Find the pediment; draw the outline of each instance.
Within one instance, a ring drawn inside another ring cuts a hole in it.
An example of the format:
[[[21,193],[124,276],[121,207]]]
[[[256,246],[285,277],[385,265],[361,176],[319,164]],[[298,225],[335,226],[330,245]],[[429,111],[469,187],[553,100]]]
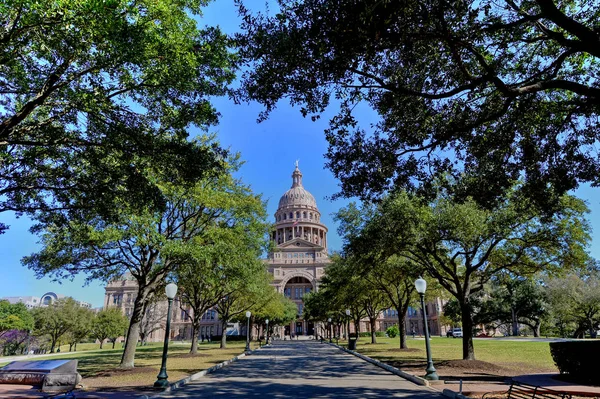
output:
[[[286,249],[307,248],[322,249],[323,247],[319,245],[310,242],[301,238],[295,238],[291,240],[277,246],[280,249]]]

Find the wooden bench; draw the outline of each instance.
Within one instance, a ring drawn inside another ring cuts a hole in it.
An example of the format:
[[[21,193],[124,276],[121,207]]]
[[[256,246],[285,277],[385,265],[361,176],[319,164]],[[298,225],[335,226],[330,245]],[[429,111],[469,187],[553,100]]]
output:
[[[571,399],[572,395],[568,393],[557,391],[543,387],[524,384],[512,381],[509,389],[506,393],[508,399]],[[494,393],[490,393],[483,395],[482,399],[486,398],[487,395],[491,395]]]

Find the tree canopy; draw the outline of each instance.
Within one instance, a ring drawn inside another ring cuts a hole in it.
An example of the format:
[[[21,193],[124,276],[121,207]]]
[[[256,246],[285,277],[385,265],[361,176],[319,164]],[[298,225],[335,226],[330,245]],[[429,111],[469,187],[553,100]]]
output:
[[[88,280],[97,279],[107,281],[127,275],[136,280],[138,289],[134,304],[121,367],[132,369],[140,325],[147,306],[155,294],[165,286],[167,277],[188,261],[201,258],[205,247],[213,244],[211,235],[215,226],[229,227],[238,226],[238,231],[259,229],[265,216],[264,204],[260,196],[254,194],[248,186],[233,176],[240,166],[238,155],[232,155],[223,160],[223,171],[197,181],[192,185],[179,185],[170,181],[158,180],[157,185],[168,202],[162,211],[147,206],[142,212],[124,204],[118,209],[117,218],[106,219],[101,213],[81,220],[77,219],[67,224],[54,222],[54,218],[41,218],[36,228],[41,236],[42,249],[22,261],[39,276],[49,276],[57,279],[70,278],[79,273],[85,274]]]
[[[21,303],[12,304],[6,300],[0,300],[0,337],[8,330],[30,330],[33,326],[33,317],[27,308],[25,304]]]
[[[570,196],[563,196],[560,201],[561,210],[550,217],[524,202],[513,190],[513,196],[492,210],[486,209],[469,200],[458,204],[441,191],[435,201],[427,201],[421,197],[405,193],[386,198],[382,203],[374,225],[378,227],[379,244],[373,240],[373,247],[378,246],[384,254],[406,258],[418,264],[459,302],[463,331],[463,359],[475,359],[472,336],[474,327],[471,300],[473,296],[483,291],[486,283],[503,271],[523,276],[531,275],[540,271],[551,273],[584,266],[589,258],[586,251],[589,238],[589,226],[584,216],[588,209],[582,201]]]
[[[194,16],[198,16],[209,0],[144,0],[132,2],[123,0],[91,1],[68,0],[51,2],[30,0],[7,0],[0,5],[0,134],[0,211],[32,212],[54,210],[69,211],[72,218],[79,211],[92,208],[107,215],[113,215],[123,201],[140,208],[149,204],[160,208],[166,202],[153,177],[160,173],[167,179],[191,182],[219,167],[219,160],[224,152],[215,146],[202,146],[188,140],[187,127],[196,126],[204,129],[218,121],[218,114],[209,101],[211,97],[225,94],[228,83],[232,81],[234,55],[228,48],[228,39],[215,27],[198,28]]]
[[[558,204],[560,195],[584,182],[599,183],[600,160],[597,149],[600,128],[597,122],[600,102],[600,39],[597,33],[600,10],[593,4],[580,0],[561,1],[545,0],[518,1],[471,0],[451,1],[377,0],[355,1],[319,0],[278,0],[279,9],[269,14],[254,14],[241,5],[244,32],[238,36],[242,56],[251,66],[244,76],[241,98],[257,100],[265,105],[264,119],[283,98],[300,107],[303,115],[318,118],[331,103],[339,104],[339,112],[332,118],[325,133],[329,144],[328,165],[341,183],[341,196],[375,199],[391,189],[431,188],[431,176],[449,173],[464,183],[453,188],[459,197],[473,196],[481,205],[492,206],[518,178],[524,179],[523,192],[549,209]],[[381,119],[374,125],[364,125],[356,115],[359,103],[367,104]]]

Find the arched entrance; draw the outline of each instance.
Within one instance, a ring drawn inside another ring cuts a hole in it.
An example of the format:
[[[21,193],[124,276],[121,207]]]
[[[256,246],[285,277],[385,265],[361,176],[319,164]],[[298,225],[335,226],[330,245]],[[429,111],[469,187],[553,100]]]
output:
[[[314,289],[313,283],[308,278],[301,276],[296,276],[289,279],[284,286],[284,295],[295,303],[296,303],[298,311],[296,320],[291,323],[289,327],[285,329],[286,333],[297,336],[302,335],[314,335],[314,326],[312,322],[305,321],[302,316],[304,304],[303,303],[303,297]]]

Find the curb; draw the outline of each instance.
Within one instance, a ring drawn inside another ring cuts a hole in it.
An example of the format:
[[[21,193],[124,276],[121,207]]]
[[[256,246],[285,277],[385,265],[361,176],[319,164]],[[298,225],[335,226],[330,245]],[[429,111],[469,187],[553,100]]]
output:
[[[418,385],[430,387],[429,381],[423,378],[401,371],[401,370],[382,362],[343,347],[336,344],[330,343],[326,344],[336,347],[341,350],[345,352],[353,355],[361,359],[377,366],[387,371],[410,381]],[[462,399],[461,397],[456,399]]]
[[[442,394],[443,395],[451,399],[470,399],[470,398],[463,395],[455,392],[451,390],[447,389],[443,389]]]
[[[163,390],[152,395],[143,395],[137,398],[139,399],[143,399],[160,398],[162,394],[164,394],[180,388],[202,377],[226,366],[240,359],[253,354],[259,350],[265,347],[270,347],[270,344],[255,349],[248,352],[245,352],[230,359],[217,364],[204,370],[202,370],[187,377],[170,384],[168,387]]]

